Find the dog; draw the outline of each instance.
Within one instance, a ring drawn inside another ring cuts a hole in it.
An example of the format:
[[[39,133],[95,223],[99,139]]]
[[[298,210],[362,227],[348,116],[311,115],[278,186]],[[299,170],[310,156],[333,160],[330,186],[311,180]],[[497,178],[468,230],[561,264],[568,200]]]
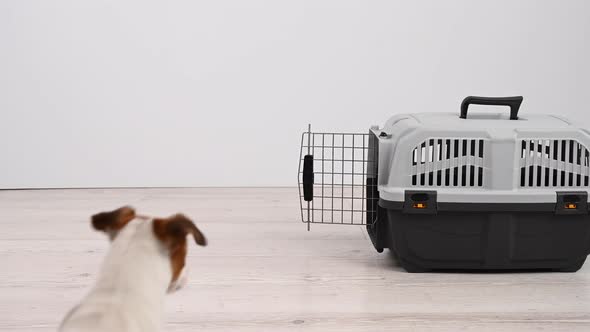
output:
[[[167,218],[154,218],[138,215],[132,207],[123,207],[113,211],[99,213],[91,217],[91,223],[94,229],[106,233],[111,241],[110,249],[104,261],[95,286],[83,300],[66,315],[58,331],[63,332],[159,332],[162,323],[164,296],[183,287],[186,282],[185,262],[187,253],[187,236],[191,235],[196,243],[201,246],[208,245],[205,237],[192,221],[180,213]]]

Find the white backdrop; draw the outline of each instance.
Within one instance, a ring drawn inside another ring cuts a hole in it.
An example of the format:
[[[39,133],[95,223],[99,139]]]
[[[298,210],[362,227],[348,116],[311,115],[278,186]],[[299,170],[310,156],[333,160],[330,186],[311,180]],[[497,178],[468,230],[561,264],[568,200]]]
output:
[[[467,95],[524,95],[521,113],[557,113],[584,120],[589,116],[590,72],[590,1],[321,1],[241,1],[47,1],[5,0],[0,3],[0,188],[138,186],[295,186],[300,133],[310,121],[317,130],[365,131],[371,124],[381,124],[394,113],[428,111],[459,111],[459,103]]]

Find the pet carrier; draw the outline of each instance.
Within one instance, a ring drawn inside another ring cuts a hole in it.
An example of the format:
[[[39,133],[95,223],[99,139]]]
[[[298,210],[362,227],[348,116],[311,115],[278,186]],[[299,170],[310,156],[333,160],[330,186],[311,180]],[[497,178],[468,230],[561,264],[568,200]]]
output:
[[[310,128],[302,137],[299,176],[301,216],[304,223],[320,223],[366,225],[370,239],[379,253],[389,247],[403,268],[412,273],[437,269],[548,269],[567,272],[579,270],[590,251],[590,219],[588,205],[590,132],[559,116],[547,115],[519,116],[518,111],[523,97],[492,98],[488,97],[466,97],[461,105],[460,113],[423,113],[398,115],[389,119],[382,128],[372,127],[368,133],[313,133]],[[510,113],[467,113],[470,104],[510,106]]]

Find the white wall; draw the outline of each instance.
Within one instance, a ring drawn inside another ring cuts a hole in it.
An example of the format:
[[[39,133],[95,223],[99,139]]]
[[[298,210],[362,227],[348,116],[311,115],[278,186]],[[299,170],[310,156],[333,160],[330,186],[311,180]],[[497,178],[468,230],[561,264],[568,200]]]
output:
[[[521,113],[558,113],[577,118],[589,118],[590,70],[590,1],[317,1],[42,1],[6,0],[0,1],[0,188],[43,187],[153,186],[271,186],[295,185],[300,134],[310,121],[317,130],[365,131],[371,124],[381,124],[395,112],[457,111],[464,95],[525,95]]]

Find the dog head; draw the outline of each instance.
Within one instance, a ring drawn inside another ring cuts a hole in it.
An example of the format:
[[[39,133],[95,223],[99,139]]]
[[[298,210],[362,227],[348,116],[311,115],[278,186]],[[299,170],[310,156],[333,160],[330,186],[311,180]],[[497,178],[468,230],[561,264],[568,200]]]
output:
[[[136,215],[134,208],[126,206],[112,211],[99,213],[92,216],[91,222],[94,229],[105,232],[109,237],[111,241],[114,241],[119,233],[126,227],[128,223],[134,220],[151,223],[151,227],[154,237],[163,247],[166,251],[170,260],[170,267],[172,276],[168,288],[168,292],[173,292],[181,288],[185,285],[187,280],[186,265],[186,259],[188,248],[187,237],[190,235],[195,242],[201,246],[206,246],[207,242],[206,238],[193,222],[183,214],[177,214],[167,218],[153,218]]]

